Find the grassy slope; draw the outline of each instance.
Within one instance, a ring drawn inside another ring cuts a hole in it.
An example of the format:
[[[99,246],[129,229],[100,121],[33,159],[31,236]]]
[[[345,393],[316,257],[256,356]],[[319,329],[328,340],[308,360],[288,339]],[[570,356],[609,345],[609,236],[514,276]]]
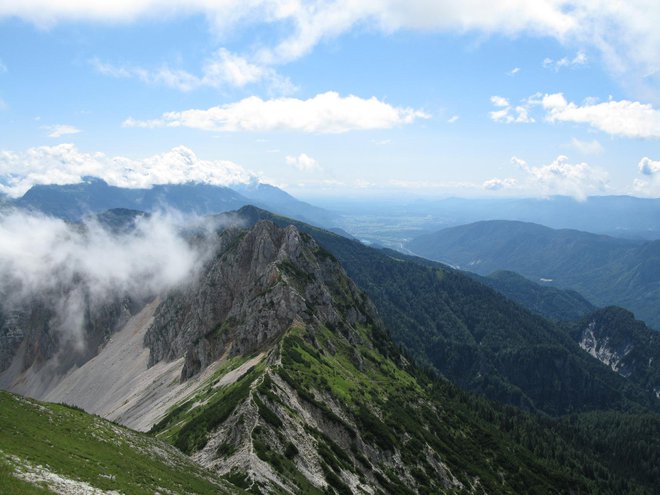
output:
[[[0,484],[4,492],[14,495],[50,493],[43,484],[31,484],[16,477],[16,470],[35,472],[41,467],[66,479],[84,482],[97,489],[135,495],[152,495],[156,492],[179,494],[203,494],[237,493],[238,490],[197,465],[167,444],[67,406],[43,403],[26,399],[4,392],[0,392]]]
[[[251,437],[255,453],[297,487],[297,493],[321,493],[301,474],[298,449],[289,442],[289,423],[300,420],[300,414],[290,408],[280,383],[287,383],[317,420],[314,426],[308,424],[305,429],[312,437],[326,481],[335,493],[350,493],[347,480],[353,475],[373,486],[380,486],[385,493],[539,493],[651,493],[655,478],[644,479],[642,485],[628,478],[629,470],[613,471],[602,454],[604,446],[595,444],[584,450],[572,440],[576,433],[570,422],[539,418],[465,394],[446,382],[430,379],[407,363],[385,335],[368,327],[360,327],[350,340],[324,327],[312,331],[293,326],[272,353],[281,353],[281,364],[274,364],[278,359],[264,360],[231,386],[217,389],[208,388],[197,397],[173,409],[157,428],[160,437],[195,452],[205,445],[207,433],[240,412],[242,403],[250,399],[257,406],[260,417]],[[464,487],[444,485],[434,469],[438,462],[444,464]],[[217,451],[218,458],[232,455],[234,447],[223,443]],[[395,469],[386,462],[394,456],[401,459],[403,466]],[[233,471],[228,479],[246,479],[246,473]],[[318,426],[332,425],[332,435]],[[603,420],[598,426],[609,430],[608,421]],[[202,407],[190,408],[201,400],[206,402]],[[642,424],[645,435],[650,429]]]

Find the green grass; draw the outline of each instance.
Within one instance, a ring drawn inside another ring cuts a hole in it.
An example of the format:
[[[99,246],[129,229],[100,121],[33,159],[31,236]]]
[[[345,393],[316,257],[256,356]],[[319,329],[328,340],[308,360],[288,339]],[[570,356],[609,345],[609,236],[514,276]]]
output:
[[[113,490],[132,495],[153,495],[156,491],[180,494],[203,494],[235,493],[239,491],[165,444],[147,435],[134,432],[102,419],[63,405],[47,404],[26,399],[0,391],[0,485],[2,493],[10,493],[14,495],[50,493],[42,487],[19,480],[12,474],[16,468],[14,458],[20,465],[41,466],[63,477],[84,482],[102,490]]]

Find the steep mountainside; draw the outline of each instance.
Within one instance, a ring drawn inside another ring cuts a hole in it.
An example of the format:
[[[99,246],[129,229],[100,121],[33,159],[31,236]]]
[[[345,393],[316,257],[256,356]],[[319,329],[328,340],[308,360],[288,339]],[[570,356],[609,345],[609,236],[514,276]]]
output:
[[[413,258],[388,250],[377,250],[340,236],[251,207],[246,207],[235,213],[228,213],[225,217],[240,218],[251,225],[262,218],[269,218],[283,226],[294,224],[311,235],[339,260],[351,278],[370,296],[395,342],[403,346],[419,361],[431,367],[465,389],[480,393],[492,399],[552,414],[608,408],[627,409],[635,403],[658,408],[657,399],[637,386],[616,375],[587,354],[558,326],[524,309],[492,290],[460,272],[438,264]]]
[[[451,264],[484,275],[500,270],[511,270],[535,281],[540,281],[551,286],[574,289],[598,306],[619,305],[632,311],[653,328],[660,328],[660,241],[633,241],[569,230],[555,230],[535,224],[506,221],[487,221],[446,229],[436,233],[421,236],[409,243],[407,247],[417,254],[427,258]]]
[[[63,370],[56,341],[53,351],[25,367],[26,349],[49,331],[40,324],[41,334],[24,332],[17,356],[1,376],[13,389],[71,403],[153,433],[191,455],[194,460],[238,486],[261,493],[587,493],[649,492],[656,479],[635,467],[619,473],[604,454],[605,449],[583,452],[571,424],[543,421],[512,409],[505,409],[474,398],[420,372],[391,343],[371,303],[346,274],[333,255],[292,225],[281,228],[262,220],[248,230],[230,227],[217,235],[215,252],[198,278],[135,308],[88,360]],[[68,464],[62,454],[57,463],[46,460],[50,471],[69,478],[82,467]],[[62,429],[50,420],[54,445],[68,445],[62,435],[74,427],[65,422]],[[79,453],[103,447],[75,443]],[[655,423],[644,423],[640,431],[646,436]],[[625,452],[631,443],[622,442],[615,452]],[[92,484],[93,473],[77,479]],[[113,468],[102,466],[119,480]],[[147,461],[133,458],[136,467]],[[25,453],[35,447],[25,442]],[[649,459],[656,461],[653,445]],[[160,484],[160,475],[149,475]],[[41,424],[38,418],[26,424]]]
[[[642,322],[635,319],[633,314],[621,308],[615,307],[607,307],[591,314],[572,326],[570,333],[583,349],[621,375],[651,391],[660,399],[660,334],[650,329]]]
[[[563,437],[549,440],[547,430],[533,419],[513,411],[501,412],[466,396],[444,382],[433,381],[416,371],[391,343],[367,299],[348,278],[333,256],[291,225],[282,229],[269,222],[257,222],[250,231],[227,231],[210,270],[196,286],[175,293],[159,307],[147,338],[154,359],[184,357],[183,378],[196,373],[220,355],[221,366],[191,395],[177,403],[151,430],[160,438],[165,439],[240,486],[259,490],[290,493],[463,493],[541,493],[604,490],[626,481],[610,475],[600,460],[587,459]],[[533,453],[513,436],[501,431],[501,420],[532,433],[543,443],[558,441],[549,451]],[[593,474],[585,477],[579,469],[563,467],[550,452],[556,447]]]
[[[475,273],[467,271],[462,271],[463,274],[482,284],[492,288],[499,293],[528,310],[549,319],[557,321],[571,321],[581,318],[597,308],[575,291],[568,289],[561,289],[533,282],[514,272],[506,271],[498,271],[486,276],[481,276]],[[402,259],[425,267],[448,269],[447,265],[420,257],[403,254],[399,251],[383,248],[379,251],[396,259]]]
[[[498,271],[484,277],[469,272],[465,273],[480,282],[494,289],[498,292],[529,310],[550,319],[560,321],[569,321],[576,320],[595,310],[595,306],[575,291],[568,289],[561,289],[533,282],[514,272],[506,271]]]
[[[0,391],[0,492],[8,495],[67,494],[112,495],[120,493],[135,495],[162,493],[173,495],[205,494],[210,495],[242,493],[244,492],[193,462],[179,451],[160,441],[67,406],[42,403]]]

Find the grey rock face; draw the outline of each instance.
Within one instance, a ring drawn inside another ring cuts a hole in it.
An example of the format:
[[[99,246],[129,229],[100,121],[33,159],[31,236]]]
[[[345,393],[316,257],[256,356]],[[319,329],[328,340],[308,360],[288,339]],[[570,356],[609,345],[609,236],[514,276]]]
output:
[[[33,365],[38,366],[57,355],[58,361],[58,369],[63,373],[75,364],[79,366],[96,355],[107,339],[144,305],[145,301],[137,301],[118,294],[101,304],[93,303],[82,290],[81,305],[69,311],[66,307],[57,309],[55,301],[66,300],[66,293],[76,289],[62,288],[63,295],[44,294],[9,310],[0,311],[0,373],[8,368],[22,347],[21,358],[23,371]],[[80,319],[74,325],[66,320],[66,316],[75,311]]]
[[[220,234],[214,255],[196,281],[169,294],[157,310],[153,323],[145,337],[145,345],[151,349],[150,363],[186,357],[181,379],[185,380],[197,373],[224,354],[229,356],[250,354],[266,347],[277,339],[295,321],[305,324],[318,323],[334,328],[375,319],[375,310],[345,274],[339,264],[310,238],[292,226],[282,229],[267,221],[261,221],[248,231],[237,229],[229,229]],[[345,321],[339,313],[344,313],[340,298],[331,294],[347,294],[346,300],[353,304],[355,300],[362,301],[362,307],[347,309]]]
[[[595,312],[583,321],[583,325],[574,336],[581,348],[622,376],[639,384],[660,399],[660,333],[650,329],[642,322],[635,319],[633,314],[621,308],[613,307],[607,307]]]

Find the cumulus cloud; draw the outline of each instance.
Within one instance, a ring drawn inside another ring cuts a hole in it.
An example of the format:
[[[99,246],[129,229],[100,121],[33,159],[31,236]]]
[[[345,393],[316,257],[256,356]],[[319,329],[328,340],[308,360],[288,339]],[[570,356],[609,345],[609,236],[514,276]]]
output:
[[[234,103],[203,109],[195,109],[165,113],[160,118],[149,120],[137,120],[130,117],[122,124],[126,127],[156,128],[161,127],[187,127],[209,131],[253,131],[294,130],[312,133],[341,133],[354,130],[381,129],[411,123],[417,119],[429,119],[429,115],[422,111],[409,108],[395,107],[374,97],[365,99],[352,95],[344,97],[335,92],[326,92],[305,100],[287,97],[264,100],[256,96],[249,97]]]
[[[74,144],[61,144],[56,146],[44,146],[29,149],[24,152],[0,150],[0,191],[15,197],[23,194],[34,184],[67,184],[78,183],[86,176],[99,177],[111,185],[130,188],[148,188],[157,184],[176,184],[196,182],[218,185],[246,184],[257,180],[256,176],[233,162],[222,160],[202,160],[191,150],[183,146],[176,147],[167,152],[138,160],[120,156],[112,157],[99,152],[87,153],[80,151]]]
[[[660,160],[653,160],[647,157],[643,157],[638,164],[638,171],[645,177],[642,179],[635,179],[633,183],[633,188],[636,193],[641,195],[657,197],[660,195]]]
[[[305,172],[309,172],[319,170],[320,166],[317,160],[304,153],[299,154],[301,155],[295,156],[290,155],[286,156],[286,163],[291,166],[292,166],[301,171]]]
[[[578,51],[573,58],[564,57],[560,59],[555,60],[551,58],[545,58],[543,62],[543,67],[547,69],[551,69],[557,72],[563,68],[573,68],[583,66],[587,63],[587,57],[584,51]]]
[[[72,125],[58,124],[57,125],[45,126],[43,127],[47,132],[48,137],[54,138],[58,138],[62,136],[69,135],[77,134],[81,132],[81,130]]]
[[[559,195],[568,195],[582,202],[590,194],[607,190],[609,178],[607,172],[597,167],[592,166],[584,162],[573,164],[569,163],[566,156],[560,155],[549,164],[538,166],[531,166],[524,160],[514,156],[511,160],[512,164],[524,175],[518,180],[514,178],[495,178],[484,181],[482,188],[493,191],[510,190],[520,193],[544,196]]]
[[[562,93],[543,94],[537,93],[524,100],[520,105],[512,106],[506,98],[499,96],[491,96],[491,102],[497,109],[490,112],[490,116],[493,121],[504,123],[530,123],[536,121],[532,114],[540,109],[543,120],[550,123],[565,122],[584,124],[614,136],[618,136],[634,138],[660,138],[660,111],[651,105],[635,101],[626,100],[599,102],[594,98],[586,98],[582,104],[569,102]],[[574,147],[579,148],[581,144],[573,142]],[[598,145],[594,145],[592,151],[598,151]]]
[[[650,138],[660,138],[660,110],[655,109],[649,104],[626,100],[616,101],[612,100],[599,103],[588,101],[581,105],[567,101],[562,93],[544,95],[541,100],[541,104],[546,113],[545,119],[550,122],[566,122],[583,123],[609,134],[627,137]]]
[[[525,186],[530,188],[545,196],[560,194],[571,196],[580,201],[585,200],[590,193],[606,191],[609,178],[607,172],[584,162],[573,164],[568,163],[568,157],[561,155],[549,164],[541,166],[529,166],[523,159],[512,157],[512,163],[526,173]]]
[[[188,227],[192,224],[204,229],[204,221],[163,213],[136,218],[133,228],[120,233],[109,230],[94,220],[88,220],[82,225],[73,225],[54,218],[29,213],[6,211],[0,214],[0,291],[3,308],[14,310],[38,300],[55,311],[55,317],[51,323],[55,330],[77,343],[82,344],[86,311],[120,298],[128,297],[143,300],[162,293],[190,279],[206,259],[210,246],[199,242],[194,246],[184,239],[180,233],[183,227]]]
[[[648,176],[653,176],[660,173],[660,161],[653,160],[647,157],[643,157],[640,162],[638,166],[641,173]]]
[[[499,96],[492,96],[490,99],[492,104],[499,109],[489,112],[489,114],[492,121],[500,123],[533,123],[534,119],[528,114],[528,106],[522,105],[513,106],[506,98]]]

